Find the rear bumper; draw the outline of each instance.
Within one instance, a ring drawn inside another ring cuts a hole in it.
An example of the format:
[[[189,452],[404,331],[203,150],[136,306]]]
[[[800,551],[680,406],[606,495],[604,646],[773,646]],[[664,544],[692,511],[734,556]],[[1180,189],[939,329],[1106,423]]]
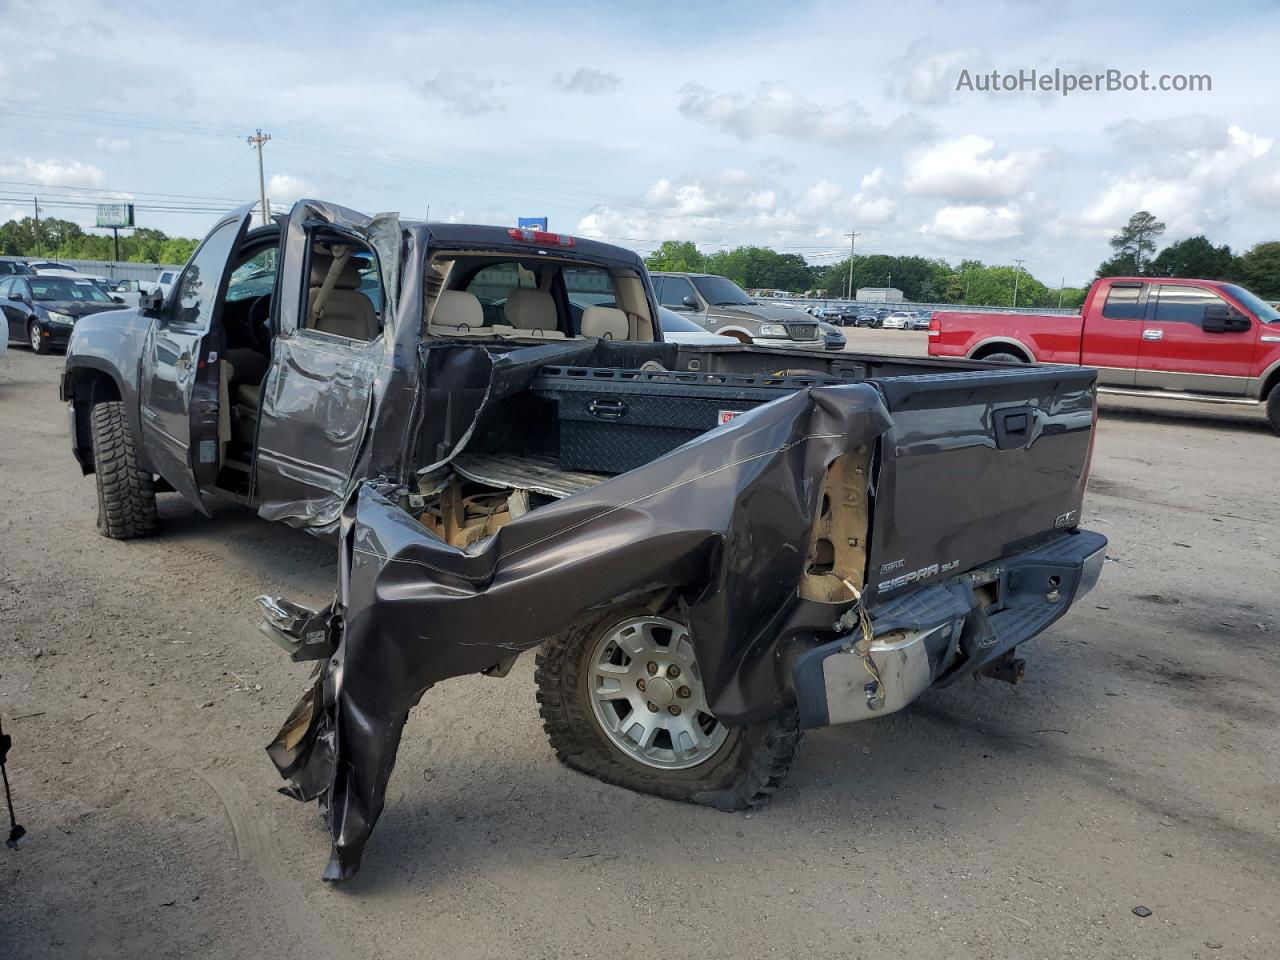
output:
[[[992,665],[1017,646],[1042,632],[1096,585],[1105,559],[1106,537],[1091,531],[1078,531],[942,583],[925,587],[871,607],[874,639],[868,652],[871,665],[854,649],[855,636],[843,636],[807,651],[794,660],[792,676],[801,723],[806,728],[867,719],[901,710],[931,686],[948,684]],[[976,589],[993,589],[998,602],[987,608]]]

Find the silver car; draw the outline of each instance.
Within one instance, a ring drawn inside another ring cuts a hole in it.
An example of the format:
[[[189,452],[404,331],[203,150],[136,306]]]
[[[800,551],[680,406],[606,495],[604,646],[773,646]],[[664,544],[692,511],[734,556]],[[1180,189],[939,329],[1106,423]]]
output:
[[[660,305],[689,318],[709,332],[737,339],[744,343],[759,342],[771,346],[823,351],[825,345],[817,320],[795,307],[756,301],[729,278],[706,274],[662,272],[651,274]]]

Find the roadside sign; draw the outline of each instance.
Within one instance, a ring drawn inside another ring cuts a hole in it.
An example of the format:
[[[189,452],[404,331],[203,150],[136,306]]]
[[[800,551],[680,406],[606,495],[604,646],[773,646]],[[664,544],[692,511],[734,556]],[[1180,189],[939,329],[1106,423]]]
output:
[[[549,218],[545,216],[541,217],[522,217],[518,218],[518,228],[535,230],[543,232],[549,232]]]
[[[130,203],[97,204],[96,226],[102,228],[131,228],[135,226],[135,218],[134,205]]]

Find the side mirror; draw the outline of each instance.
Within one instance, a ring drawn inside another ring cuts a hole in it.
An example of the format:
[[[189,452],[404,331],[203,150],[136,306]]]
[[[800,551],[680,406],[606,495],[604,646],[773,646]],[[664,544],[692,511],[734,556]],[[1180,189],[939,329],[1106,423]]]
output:
[[[1249,318],[1241,314],[1226,304],[1213,304],[1206,307],[1202,324],[1202,328],[1205,332],[1212,333],[1241,332],[1249,330],[1251,325]]]
[[[699,304],[696,298],[691,295],[687,295],[682,298],[682,304],[686,307],[695,310],[699,308]]]
[[[164,304],[164,295],[157,289],[141,294],[139,301],[139,310],[143,313],[155,315],[159,314]]]
[[[122,297],[112,295],[111,299],[114,303],[121,304],[125,303],[125,301]]]
[[[12,301],[21,302],[25,302],[25,297],[21,293],[17,292],[13,292],[9,294],[8,299]]]

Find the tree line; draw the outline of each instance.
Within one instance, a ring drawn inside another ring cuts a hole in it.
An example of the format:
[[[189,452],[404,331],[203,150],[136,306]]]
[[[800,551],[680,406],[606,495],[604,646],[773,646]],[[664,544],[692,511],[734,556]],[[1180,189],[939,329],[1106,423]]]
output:
[[[856,255],[831,265],[810,265],[798,254],[779,253],[766,247],[750,246],[703,254],[691,241],[667,241],[645,259],[649,269],[709,273],[726,276],[745,288],[779,289],[797,293],[818,289],[833,297],[842,297],[862,287],[891,287],[901,290],[908,301],[921,302],[1013,305],[1015,293],[1017,305],[1032,307],[1072,307],[1081,305],[1085,291],[1075,287],[1052,288],[1013,266],[991,265],[969,258],[954,266],[939,258],[877,254]]]
[[[20,220],[11,220],[0,226],[0,255],[110,261],[115,259],[113,236],[88,233],[76,223],[55,218],[40,218],[38,225],[31,216]],[[121,261],[173,264],[182,264],[188,260],[198,243],[196,239],[169,236],[156,229],[138,228],[119,234],[120,256]]]
[[[1097,271],[1097,277],[1122,276],[1140,276],[1212,279],[1239,283],[1266,300],[1280,300],[1280,241],[1265,241],[1256,244],[1243,254],[1234,254],[1229,245],[1215,246],[1205,235],[1197,235],[1172,243],[1156,253],[1158,240],[1167,226],[1148,211],[1137,211],[1110,243],[1114,255],[1101,263]]]

